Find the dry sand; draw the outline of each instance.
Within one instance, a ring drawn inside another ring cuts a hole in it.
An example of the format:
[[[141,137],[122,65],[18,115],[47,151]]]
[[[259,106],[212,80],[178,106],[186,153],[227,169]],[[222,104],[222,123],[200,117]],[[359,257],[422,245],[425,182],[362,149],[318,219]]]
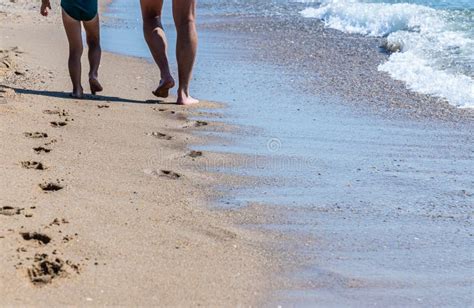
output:
[[[101,99],[74,100],[67,97],[71,87],[67,71],[67,44],[59,19],[58,3],[54,3],[52,16],[45,20],[37,13],[39,1],[19,1],[0,0],[0,131],[2,143],[0,149],[1,178],[0,211],[0,305],[186,305],[227,306],[259,304],[270,285],[270,274],[275,268],[274,258],[262,246],[267,239],[261,234],[235,227],[231,216],[208,208],[215,195],[212,185],[219,181],[239,180],[200,171],[204,161],[212,166],[212,160],[189,156],[188,144],[209,142],[206,138],[191,134],[196,129],[203,129],[202,124],[188,119],[199,110],[147,101],[158,79],[158,72],[154,65],[141,60],[104,53],[100,74],[105,90]],[[83,55],[84,81],[87,73],[87,60]],[[207,108],[214,108],[216,104],[202,103]]]

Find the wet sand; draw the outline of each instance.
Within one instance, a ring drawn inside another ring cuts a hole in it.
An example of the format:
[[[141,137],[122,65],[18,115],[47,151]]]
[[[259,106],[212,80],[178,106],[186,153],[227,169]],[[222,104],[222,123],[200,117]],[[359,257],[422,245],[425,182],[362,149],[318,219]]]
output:
[[[261,233],[237,228],[229,215],[208,208],[219,194],[212,187],[217,183],[244,183],[238,179],[206,172],[216,161],[221,162],[229,158],[208,153],[191,152],[187,145],[208,143],[213,139],[194,135],[192,131],[219,129],[219,123],[194,121],[189,117],[201,115],[200,110],[172,105],[173,98],[159,103],[152,99],[151,92],[157,81],[157,69],[146,61],[104,53],[100,74],[105,91],[99,96],[78,100],[69,98],[70,83],[67,71],[67,46],[65,36],[59,22],[58,3],[54,2],[54,11],[48,19],[41,18],[37,12],[37,1],[0,2],[0,63],[0,132],[1,136],[0,161],[2,168],[0,200],[0,305],[155,305],[216,306],[255,305],[262,300],[271,283],[270,275],[276,268],[275,258],[262,245],[269,239]],[[200,106],[212,111],[205,113],[208,118],[219,105],[204,102]],[[83,57],[84,73],[88,62]]]

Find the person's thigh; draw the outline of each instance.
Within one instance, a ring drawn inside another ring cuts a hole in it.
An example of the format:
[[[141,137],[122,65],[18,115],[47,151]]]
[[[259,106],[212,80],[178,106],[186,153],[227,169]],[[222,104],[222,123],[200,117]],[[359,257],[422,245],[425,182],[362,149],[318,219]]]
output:
[[[70,16],[63,10],[62,13],[62,17],[64,26],[69,43],[71,49],[78,51],[81,51],[82,47],[82,42],[81,25],[80,21],[76,20]]]
[[[143,18],[154,18],[161,15],[162,14],[163,0],[140,0],[141,9]]]
[[[96,15],[92,20],[88,21],[84,21],[83,23],[85,31],[86,31],[87,41],[89,45],[93,44],[97,45],[100,44],[100,30],[99,15]]]
[[[186,23],[193,22],[194,22],[195,18],[196,2],[196,0],[173,0],[173,17],[176,25],[178,26]]]

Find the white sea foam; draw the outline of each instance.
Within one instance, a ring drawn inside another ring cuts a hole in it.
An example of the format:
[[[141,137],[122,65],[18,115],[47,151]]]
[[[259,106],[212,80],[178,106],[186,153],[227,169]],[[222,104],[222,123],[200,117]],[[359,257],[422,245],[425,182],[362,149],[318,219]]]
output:
[[[351,0],[327,0],[317,8],[307,8],[300,13],[305,17],[321,19],[327,26],[341,31],[371,36],[386,36],[387,45],[398,51],[392,54],[387,62],[379,66],[379,70],[389,73],[393,78],[404,81],[410,89],[422,93],[447,99],[451,104],[466,108],[474,108],[474,80],[473,76],[474,52],[474,39],[471,26],[467,23],[472,22],[472,15],[463,15],[458,12],[438,10],[421,5],[402,3],[391,4],[383,3],[365,3]]]

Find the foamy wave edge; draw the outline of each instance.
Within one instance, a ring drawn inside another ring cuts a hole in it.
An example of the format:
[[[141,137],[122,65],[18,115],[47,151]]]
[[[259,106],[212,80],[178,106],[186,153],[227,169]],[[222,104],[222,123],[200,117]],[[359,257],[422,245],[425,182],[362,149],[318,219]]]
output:
[[[428,44],[451,44],[456,41],[459,45],[473,44],[473,41],[462,34],[446,30],[446,25],[443,17],[439,15],[439,11],[421,5],[407,4],[361,3],[352,1],[327,1],[318,8],[307,8],[301,12],[302,16],[309,18],[316,18],[322,20],[326,26],[348,33],[355,33],[368,36],[387,37],[387,42],[392,46],[396,46],[399,51],[391,54],[388,61],[380,65],[378,69],[389,74],[392,78],[405,82],[410,90],[440,98],[446,99],[450,104],[462,108],[474,108],[474,79],[466,75],[453,73],[432,67],[429,62],[429,54],[424,53]],[[434,46],[433,50],[438,47]],[[426,37],[427,41],[423,41]]]

